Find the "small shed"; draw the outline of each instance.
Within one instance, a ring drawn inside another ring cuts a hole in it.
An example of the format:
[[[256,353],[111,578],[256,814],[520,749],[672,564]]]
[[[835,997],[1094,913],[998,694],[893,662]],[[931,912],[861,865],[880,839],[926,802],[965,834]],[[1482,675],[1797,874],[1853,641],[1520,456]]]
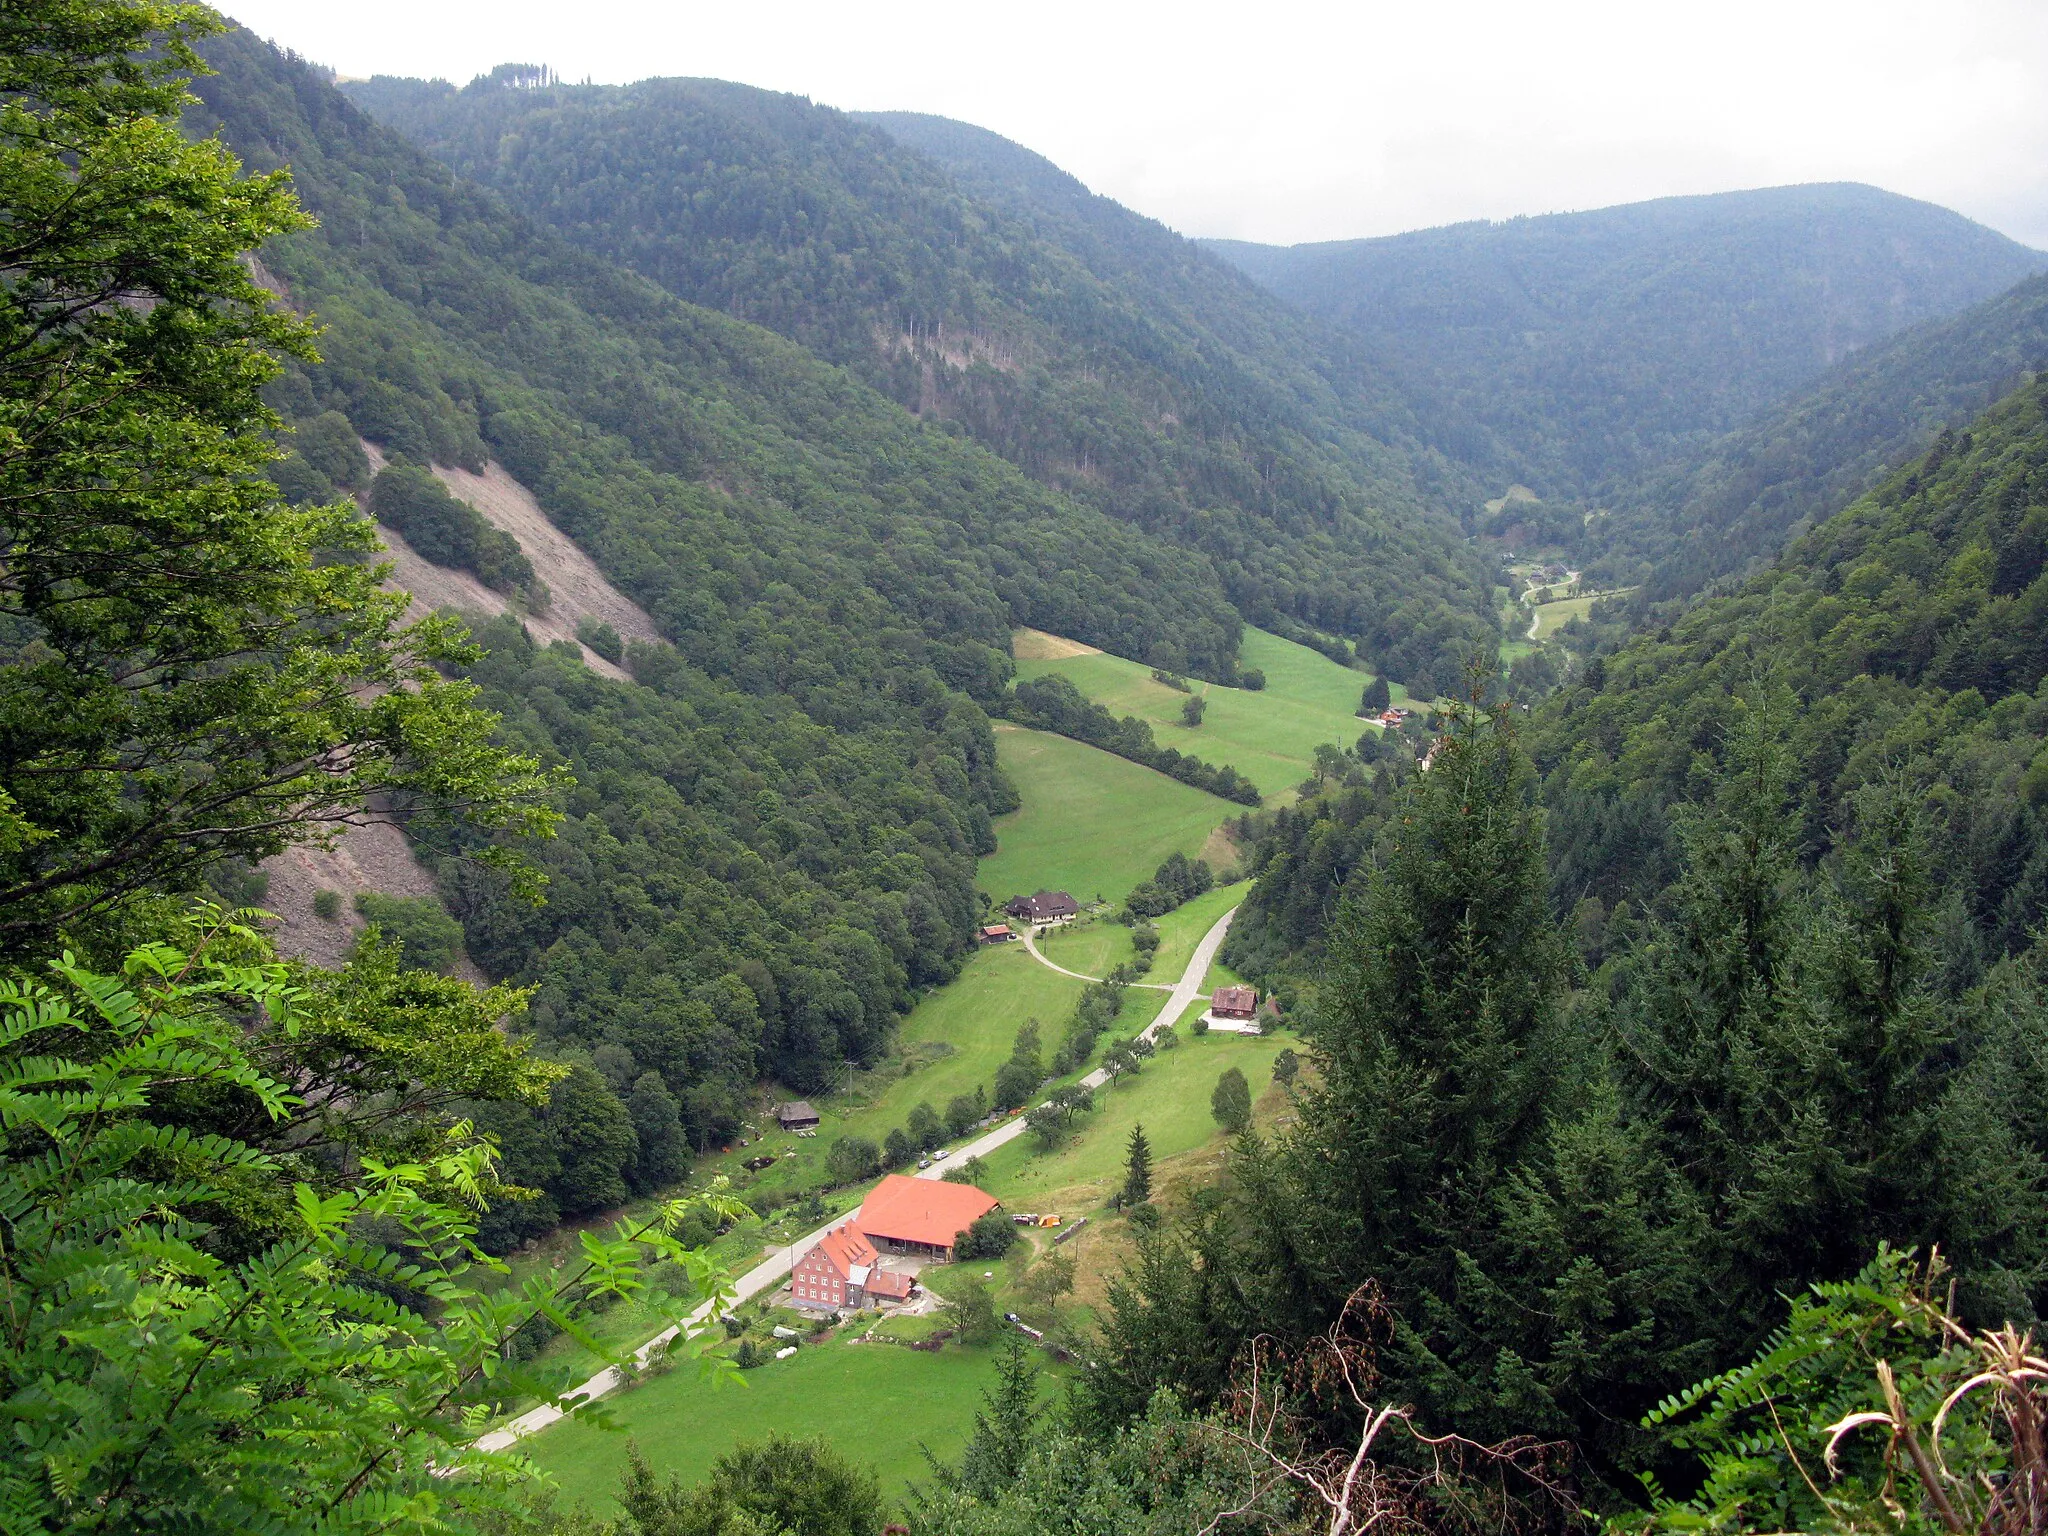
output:
[[[794,1101],[777,1105],[774,1112],[779,1124],[784,1131],[803,1129],[815,1129],[821,1124],[821,1117],[807,1101]]]
[[[984,926],[980,929],[980,937],[983,943],[994,944],[1009,942],[1015,938],[1015,932],[1006,924],[993,924]]]
[[[1215,990],[1212,996],[1210,1011],[1219,1018],[1249,1020],[1255,1017],[1258,1001],[1257,991],[1249,985],[1228,985]]]

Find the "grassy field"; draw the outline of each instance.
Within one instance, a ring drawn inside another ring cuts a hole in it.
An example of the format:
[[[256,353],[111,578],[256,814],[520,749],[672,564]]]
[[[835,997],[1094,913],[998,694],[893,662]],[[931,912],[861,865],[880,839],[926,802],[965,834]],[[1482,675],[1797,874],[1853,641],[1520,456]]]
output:
[[[1096,1109],[1078,1121],[1074,1139],[1048,1153],[1038,1150],[1036,1138],[1026,1135],[990,1155],[987,1189],[1013,1210],[1057,1210],[1064,1215],[1081,1215],[1102,1204],[1121,1181],[1126,1144],[1133,1125],[1143,1123],[1155,1160],[1177,1156],[1222,1137],[1208,1102],[1217,1077],[1233,1064],[1245,1073],[1256,1096],[1270,1084],[1272,1059],[1293,1040],[1288,1035],[1248,1036],[1212,1033],[1195,1039],[1183,1027],[1181,1045],[1152,1057],[1137,1076],[1096,1091]],[[1047,1195],[1057,1192],[1064,1204],[1046,1204]]]
[[[568,1421],[522,1444],[522,1448],[560,1487],[564,1504],[582,1504],[601,1517],[617,1517],[616,1493],[630,1435],[659,1475],[678,1474],[688,1484],[705,1474],[715,1457],[741,1441],[762,1439],[772,1432],[822,1436],[839,1450],[874,1469],[891,1504],[903,1497],[907,1481],[927,1475],[921,1445],[946,1458],[957,1453],[993,1374],[994,1351],[953,1347],[932,1354],[881,1343],[851,1344],[836,1338],[747,1372],[744,1386],[714,1387],[687,1363],[609,1401],[610,1412],[623,1433]]]
[[[996,723],[999,762],[1021,794],[1023,808],[995,820],[998,851],[979,862],[978,885],[996,901],[1042,889],[1065,889],[1084,902],[1098,897],[1117,902],[1176,850],[1194,857],[1225,820],[1242,813],[1243,808],[1101,750],[1059,736]]]
[[[1161,943],[1155,954],[1151,979],[1167,982],[1178,981],[1200,941],[1219,918],[1243,901],[1250,882],[1240,882],[1232,885],[1218,887],[1178,909],[1153,920],[1161,935]]]
[[[1020,643],[1019,676],[1029,678],[1059,671],[1086,695],[1118,716],[1133,715],[1150,722],[1160,743],[1219,765],[1230,765],[1254,781],[1271,804],[1291,799],[1296,786],[1312,771],[1314,747],[1325,743],[1348,746],[1368,727],[1355,715],[1369,674],[1342,667],[1313,650],[1256,630],[1246,630],[1242,653],[1243,664],[1266,673],[1267,686],[1258,693],[1192,681],[1208,706],[1202,726],[1189,730],[1179,717],[1188,695],[1152,679],[1150,667],[1102,652],[1062,656],[1045,654],[1057,647]],[[1396,684],[1392,691],[1395,702],[1407,702],[1406,692]]]
[[[1112,920],[1106,915],[1084,917],[1074,924],[1052,929],[1035,940],[1041,952],[1054,963],[1089,976],[1100,977],[1117,964],[1135,960],[1131,928]],[[1177,970],[1171,976],[1161,973],[1145,979],[1169,981],[1178,976]]]

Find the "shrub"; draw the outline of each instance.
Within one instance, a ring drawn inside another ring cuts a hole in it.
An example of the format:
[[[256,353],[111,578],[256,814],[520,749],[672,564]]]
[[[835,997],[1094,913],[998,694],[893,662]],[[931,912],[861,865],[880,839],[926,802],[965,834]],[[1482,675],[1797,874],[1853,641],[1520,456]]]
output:
[[[1191,1033],[1197,1037],[1205,1036],[1211,1029],[1206,1015],[1199,1015],[1191,1022]]]
[[[339,917],[341,906],[340,892],[330,889],[317,890],[312,899],[312,910],[315,916],[327,921],[334,921]]]
[[[1206,708],[1206,699],[1201,696],[1193,696],[1184,701],[1181,712],[1182,723],[1189,728],[1200,727]]]
[[[1238,686],[1249,691],[1262,691],[1266,685],[1266,677],[1261,669],[1251,668],[1243,671],[1238,678]]]

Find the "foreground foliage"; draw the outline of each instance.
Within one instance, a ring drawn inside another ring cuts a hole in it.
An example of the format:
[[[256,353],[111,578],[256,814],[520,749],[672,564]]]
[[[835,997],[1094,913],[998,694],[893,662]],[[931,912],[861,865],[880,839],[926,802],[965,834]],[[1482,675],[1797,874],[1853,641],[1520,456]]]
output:
[[[192,951],[157,942],[130,953],[119,975],[97,974],[66,954],[39,980],[0,980],[0,1043],[10,1062],[0,1089],[0,1283],[11,1302],[0,1338],[0,1398],[11,1426],[0,1481],[10,1530],[364,1531],[461,1529],[472,1509],[502,1503],[527,1474],[518,1456],[480,1453],[469,1443],[489,1398],[555,1390],[505,1356],[512,1338],[538,1317],[607,1355],[577,1319],[593,1299],[664,1300],[645,1272],[656,1259],[676,1264],[695,1294],[719,1295],[717,1271],[670,1235],[685,1212],[679,1204],[614,1239],[586,1235],[579,1275],[537,1277],[518,1287],[479,1288],[497,1266],[476,1248],[474,1210],[492,1179],[489,1152],[457,1127],[425,1158],[390,1163],[364,1152],[353,1177],[320,1184],[296,1176],[293,1159],[240,1139],[153,1120],[161,1097],[202,1089],[239,1098],[271,1122],[289,1120],[301,1103],[246,1050],[240,1021],[254,1012],[293,1036],[304,995],[252,931],[216,922]],[[292,1212],[271,1241],[241,1256],[223,1249],[207,1211],[254,1182],[286,1191]]]

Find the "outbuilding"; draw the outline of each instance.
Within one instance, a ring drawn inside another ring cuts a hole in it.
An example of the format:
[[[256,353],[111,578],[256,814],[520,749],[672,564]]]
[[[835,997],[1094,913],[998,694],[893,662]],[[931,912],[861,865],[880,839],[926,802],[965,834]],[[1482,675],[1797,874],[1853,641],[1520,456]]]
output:
[[[783,1130],[814,1129],[820,1125],[822,1119],[816,1110],[805,1101],[793,1101],[777,1105],[774,1112],[776,1119]]]

